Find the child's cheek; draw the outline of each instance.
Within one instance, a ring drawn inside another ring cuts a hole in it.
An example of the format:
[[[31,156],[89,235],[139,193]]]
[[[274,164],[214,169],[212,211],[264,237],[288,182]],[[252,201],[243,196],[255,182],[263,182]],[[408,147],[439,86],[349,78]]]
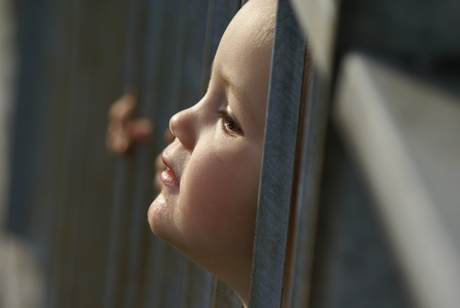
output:
[[[244,237],[250,237],[254,227],[259,172],[260,168],[257,163],[257,155],[249,151],[237,151],[233,149],[228,151],[217,151],[201,155],[197,155],[189,163],[187,170],[187,177],[181,185],[180,209],[181,213],[181,224],[184,228],[183,231],[190,241],[195,242],[192,246],[200,245],[227,244],[231,245],[235,242],[240,244],[243,239],[239,238],[239,234],[244,234]]]

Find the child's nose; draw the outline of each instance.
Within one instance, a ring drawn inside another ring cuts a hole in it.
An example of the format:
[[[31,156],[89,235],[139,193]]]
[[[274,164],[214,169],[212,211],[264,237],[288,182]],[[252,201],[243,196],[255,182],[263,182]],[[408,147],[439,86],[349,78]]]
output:
[[[170,118],[169,127],[172,133],[185,147],[189,149],[193,149],[195,142],[196,137],[195,126],[195,112],[190,108],[179,112]]]

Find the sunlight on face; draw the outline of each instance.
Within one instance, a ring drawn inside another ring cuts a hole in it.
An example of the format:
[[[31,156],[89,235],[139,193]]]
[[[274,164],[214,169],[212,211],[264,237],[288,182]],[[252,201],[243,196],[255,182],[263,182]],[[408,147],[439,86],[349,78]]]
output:
[[[233,287],[244,298],[249,286],[254,230],[262,152],[269,77],[275,7],[273,1],[251,0],[240,11],[232,21],[224,34],[216,54],[209,86],[207,93],[196,105],[173,116],[170,121],[170,129],[176,137],[175,141],[164,150],[163,159],[168,168],[161,177],[163,183],[161,193],[150,206],[148,219],[152,229],[158,237],[170,243],[193,261],[213,273]]]

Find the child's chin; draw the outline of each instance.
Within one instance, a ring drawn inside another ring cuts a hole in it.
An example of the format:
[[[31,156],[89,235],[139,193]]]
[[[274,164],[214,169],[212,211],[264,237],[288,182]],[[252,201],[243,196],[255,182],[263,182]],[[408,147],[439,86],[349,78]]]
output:
[[[166,220],[167,215],[166,212],[167,208],[167,204],[165,198],[161,192],[157,197],[151,204],[148,210],[147,216],[150,227],[153,233],[159,238],[163,239],[165,230],[165,224],[168,224]]]

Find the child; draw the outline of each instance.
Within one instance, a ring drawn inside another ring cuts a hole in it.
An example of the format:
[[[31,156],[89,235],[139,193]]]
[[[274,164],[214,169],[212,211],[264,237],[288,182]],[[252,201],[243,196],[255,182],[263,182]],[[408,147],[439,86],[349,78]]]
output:
[[[161,192],[151,205],[148,212],[148,221],[154,233],[161,239],[171,244],[192,261],[209,271],[226,283],[238,294],[246,307],[249,294],[255,222],[262,154],[270,68],[276,10],[276,0],[250,0],[235,16],[223,36],[217,51],[211,71],[211,77],[207,93],[196,105],[173,116],[170,121],[170,130],[176,139],[162,152],[161,159],[166,167],[157,164],[161,181]],[[132,143],[147,140],[152,128],[144,119],[131,121],[130,117],[133,110],[134,98],[129,95],[122,98],[112,106],[109,116],[109,124],[107,144],[109,149],[118,154],[126,153]]]
[[[148,221],[154,233],[161,239],[171,244],[192,261],[209,271],[226,283],[238,294],[246,307],[249,294],[253,244],[266,110],[276,7],[276,0],[250,0],[235,16],[225,32],[218,48],[212,68],[209,86],[206,95],[195,105],[174,115],[170,121],[170,130],[176,138],[162,153],[162,159],[167,168],[161,175],[162,191],[151,205],[148,212]]]

